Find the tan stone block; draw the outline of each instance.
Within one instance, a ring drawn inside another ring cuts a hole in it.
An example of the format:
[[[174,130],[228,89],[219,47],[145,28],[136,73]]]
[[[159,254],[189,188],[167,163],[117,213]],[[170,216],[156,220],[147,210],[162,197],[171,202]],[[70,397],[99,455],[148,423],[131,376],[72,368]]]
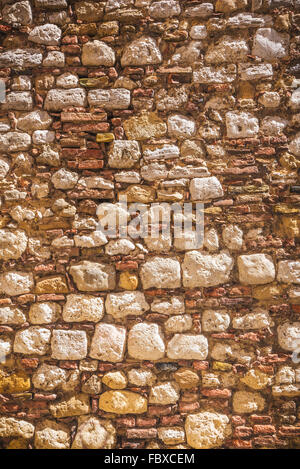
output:
[[[87,414],[90,412],[89,396],[85,394],[77,394],[62,400],[54,403],[49,406],[51,414],[56,418],[60,418],[76,416]]]
[[[139,394],[129,391],[107,391],[100,395],[99,404],[99,408],[104,411],[119,414],[139,414],[143,413],[147,411],[147,399]]]
[[[154,112],[147,113],[145,112],[138,116],[134,116],[126,120],[123,125],[126,135],[129,140],[146,140],[150,138],[160,138],[166,135],[167,130],[167,126],[165,122]]]
[[[196,414],[188,415],[185,423],[185,427],[187,442],[192,448],[199,449],[207,449],[221,446],[226,438],[230,436],[231,432],[231,428],[229,424],[229,419],[227,415],[211,412],[201,412]]]

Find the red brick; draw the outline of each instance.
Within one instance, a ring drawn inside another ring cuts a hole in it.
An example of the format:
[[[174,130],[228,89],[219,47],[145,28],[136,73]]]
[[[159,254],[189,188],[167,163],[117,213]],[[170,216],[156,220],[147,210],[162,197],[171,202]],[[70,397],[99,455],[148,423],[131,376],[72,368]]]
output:
[[[161,416],[168,415],[172,413],[172,406],[169,405],[167,406],[151,405],[153,406],[149,406],[148,410],[148,414],[151,416]]]
[[[215,398],[222,398],[227,399],[232,396],[230,395],[232,394],[230,389],[215,389],[207,388],[203,388],[202,387],[201,392],[204,396]]]
[[[271,425],[254,425],[253,430],[255,434],[272,434],[276,432],[276,430],[275,426]]]
[[[130,439],[149,439],[156,438],[157,434],[157,429],[155,428],[140,429],[136,428],[130,428],[126,430],[126,437]]]
[[[252,436],[253,431],[252,427],[241,426],[237,426],[234,431],[234,437],[241,438],[248,438]]]

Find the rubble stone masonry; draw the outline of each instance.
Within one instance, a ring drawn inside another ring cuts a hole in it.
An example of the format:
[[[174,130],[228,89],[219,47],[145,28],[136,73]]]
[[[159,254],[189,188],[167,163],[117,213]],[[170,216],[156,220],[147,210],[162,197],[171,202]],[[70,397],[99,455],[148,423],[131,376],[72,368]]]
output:
[[[300,0],[20,0],[1,0],[0,25],[0,81],[5,92],[0,105],[0,447],[11,449],[121,449],[300,448],[300,369],[297,354],[300,349],[300,187],[298,176],[300,164]],[[192,248],[193,232],[175,239],[173,234],[137,238],[106,235],[97,229],[99,206],[110,215],[124,211],[126,221],[139,215],[122,210],[121,196],[126,196],[129,204],[204,203],[204,239],[201,247]]]

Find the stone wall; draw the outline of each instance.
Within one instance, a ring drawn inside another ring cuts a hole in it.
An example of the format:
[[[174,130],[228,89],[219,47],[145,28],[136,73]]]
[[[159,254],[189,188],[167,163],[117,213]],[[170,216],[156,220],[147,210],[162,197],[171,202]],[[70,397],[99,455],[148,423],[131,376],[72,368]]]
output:
[[[299,0],[218,0],[213,2],[164,0],[112,0],[102,1],[50,0],[2,1],[0,65],[0,79],[6,86],[6,101],[0,105],[0,188],[1,192],[0,237],[0,445],[4,448],[225,448],[284,448],[300,446],[298,397],[300,393],[300,368],[291,355],[300,345],[300,268],[298,239],[300,234],[298,169],[300,153]],[[202,248],[191,249],[189,232],[181,239],[165,236],[134,239],[103,236],[97,229],[97,206],[104,207],[109,215],[121,209],[117,204],[122,194],[132,203],[205,202],[205,234]]]

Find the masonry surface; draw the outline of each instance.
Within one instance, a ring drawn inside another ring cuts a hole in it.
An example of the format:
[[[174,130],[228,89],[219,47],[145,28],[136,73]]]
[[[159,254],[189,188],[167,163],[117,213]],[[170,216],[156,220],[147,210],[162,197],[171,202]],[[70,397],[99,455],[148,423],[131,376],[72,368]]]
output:
[[[18,449],[185,448],[297,448],[300,444],[300,368],[291,354],[300,347],[300,218],[298,169],[300,164],[300,127],[299,0],[218,0],[213,2],[164,0],[112,0],[102,1],[48,0],[1,1],[0,81],[6,88],[6,98],[0,107],[0,448]],[[106,236],[97,231],[97,206],[112,214],[122,210],[117,202],[126,194],[129,203],[204,202],[204,240],[201,248],[192,249],[193,231],[179,239],[161,234],[158,239]]]

